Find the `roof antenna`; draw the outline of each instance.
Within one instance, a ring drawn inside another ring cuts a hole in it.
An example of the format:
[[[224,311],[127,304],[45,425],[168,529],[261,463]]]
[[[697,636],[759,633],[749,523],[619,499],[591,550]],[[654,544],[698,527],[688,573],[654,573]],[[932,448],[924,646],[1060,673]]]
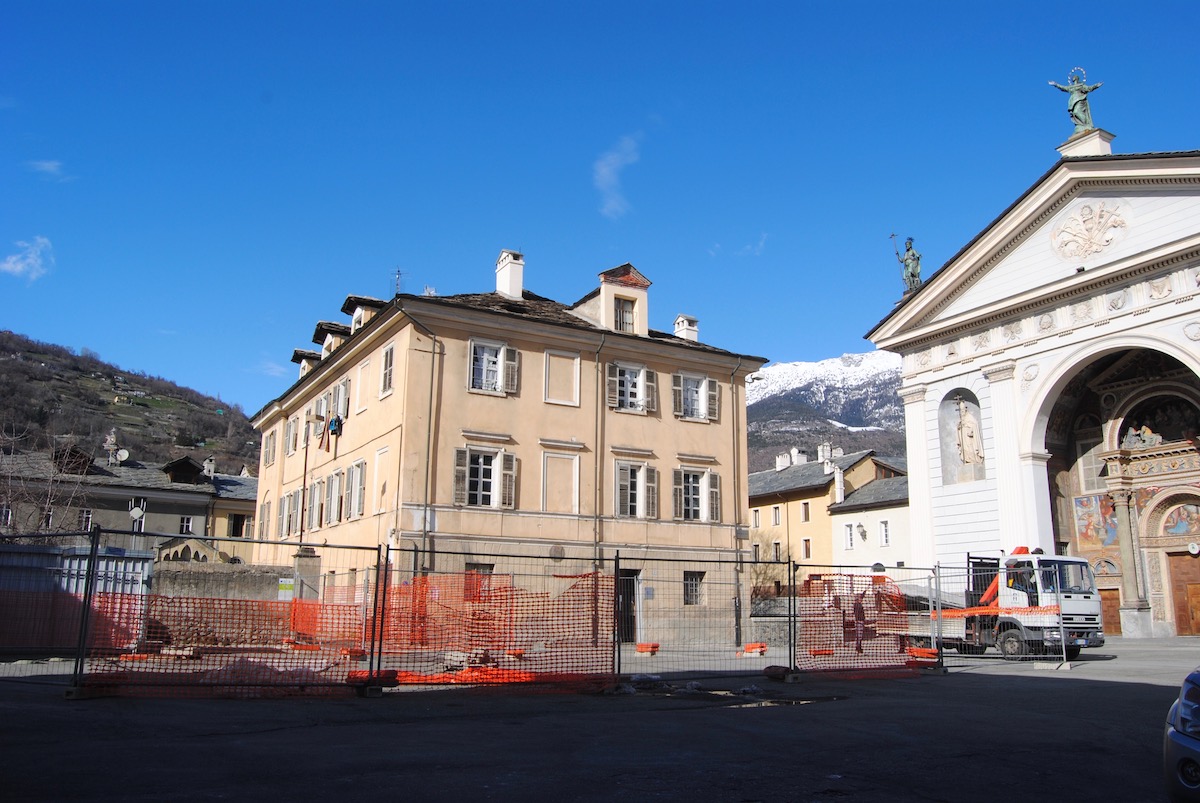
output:
[[[395,272],[395,290],[394,288],[395,295],[399,295],[401,292],[401,279],[404,273],[397,268]]]

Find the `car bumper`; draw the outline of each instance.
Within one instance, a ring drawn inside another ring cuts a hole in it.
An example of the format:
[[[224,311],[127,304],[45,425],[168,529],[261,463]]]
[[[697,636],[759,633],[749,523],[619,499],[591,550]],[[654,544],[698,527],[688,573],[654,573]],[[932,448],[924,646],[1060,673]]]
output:
[[[1165,785],[1170,801],[1200,801],[1200,739],[1187,735],[1176,730],[1172,724],[1175,710],[1173,706],[1170,719],[1164,731],[1163,758],[1163,769]]]

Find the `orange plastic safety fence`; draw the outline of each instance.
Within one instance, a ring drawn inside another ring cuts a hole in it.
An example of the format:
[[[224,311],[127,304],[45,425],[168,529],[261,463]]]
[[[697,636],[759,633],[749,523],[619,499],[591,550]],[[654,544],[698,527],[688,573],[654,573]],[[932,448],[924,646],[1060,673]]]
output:
[[[926,665],[937,659],[936,651],[916,649],[910,642],[904,595],[890,578],[877,575],[826,574],[814,576],[805,582],[796,599],[797,623],[796,666],[802,670],[874,670],[907,668]]]
[[[383,668],[396,671],[397,682],[430,684],[451,683],[522,683],[566,677],[612,674],[614,664],[612,647],[614,578],[598,573],[550,578],[550,588],[536,591],[520,587],[520,577],[497,574],[480,575],[471,572],[421,577],[389,589],[385,603],[382,637]]]

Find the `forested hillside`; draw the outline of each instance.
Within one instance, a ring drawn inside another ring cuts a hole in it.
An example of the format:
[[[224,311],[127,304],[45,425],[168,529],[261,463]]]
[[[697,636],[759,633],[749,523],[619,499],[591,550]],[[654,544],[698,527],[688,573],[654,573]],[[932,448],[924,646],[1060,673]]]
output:
[[[60,346],[35,341],[8,331],[0,331],[0,449],[32,452],[68,441],[100,457],[105,436],[115,427],[119,446],[129,451],[131,458],[145,464],[164,463],[187,454],[199,461],[213,454],[219,473],[236,473],[246,464],[255,472],[260,442],[242,409],[164,379],[111,365],[85,349],[78,353]]]

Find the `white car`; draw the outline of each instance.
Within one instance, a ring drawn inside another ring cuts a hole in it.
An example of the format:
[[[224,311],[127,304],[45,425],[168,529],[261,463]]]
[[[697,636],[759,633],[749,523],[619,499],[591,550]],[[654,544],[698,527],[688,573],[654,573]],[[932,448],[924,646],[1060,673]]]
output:
[[[1182,683],[1178,699],[1172,705],[1169,711],[1164,733],[1163,762],[1164,778],[1169,798],[1173,801],[1200,801],[1200,667],[1188,675]]]

